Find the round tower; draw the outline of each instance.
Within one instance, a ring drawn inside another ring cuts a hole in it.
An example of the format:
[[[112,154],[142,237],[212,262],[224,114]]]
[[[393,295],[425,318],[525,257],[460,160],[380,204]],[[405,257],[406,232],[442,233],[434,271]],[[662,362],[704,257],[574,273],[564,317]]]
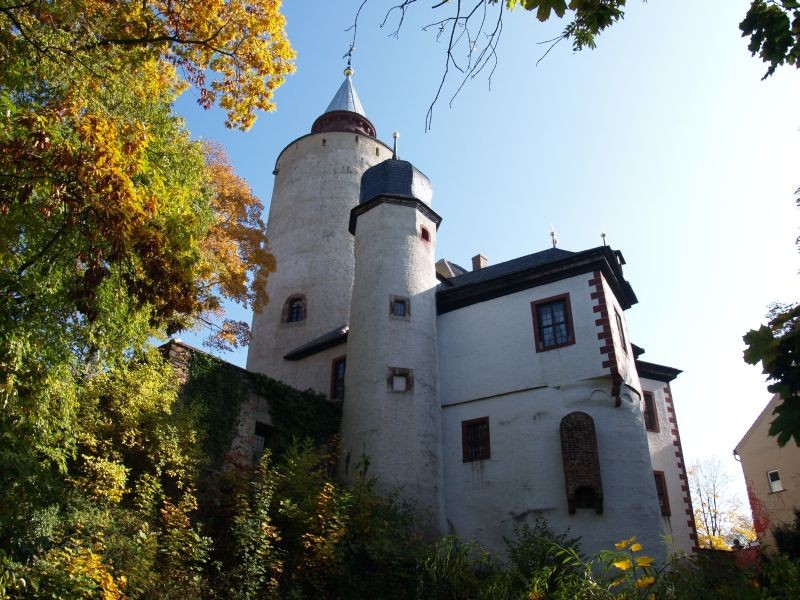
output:
[[[430,207],[432,193],[429,180],[408,162],[390,159],[367,170],[362,177],[359,205],[351,211],[349,228],[355,239],[355,270],[347,360],[346,389],[342,421],[341,472],[346,479],[351,479],[365,468],[368,476],[377,476],[379,486],[384,492],[399,488],[404,496],[413,500],[431,517],[426,528],[435,534],[444,534],[440,403],[439,399],[435,293],[437,282],[434,257],[437,228],[441,219]]]
[[[247,364],[247,369],[266,374],[300,389],[311,388],[326,394],[331,393],[331,363],[346,338],[353,281],[353,238],[347,231],[350,210],[358,204],[360,180],[365,170],[391,156],[391,149],[375,138],[375,128],[366,116],[352,82],[353,71],[348,67],[345,71],[345,79],[324,113],[315,120],[310,133],[291,142],[279,155],[274,168],[275,179],[268,219],[269,247],[276,260],[276,270],[269,278],[267,288],[269,302],[262,312],[254,315]]]

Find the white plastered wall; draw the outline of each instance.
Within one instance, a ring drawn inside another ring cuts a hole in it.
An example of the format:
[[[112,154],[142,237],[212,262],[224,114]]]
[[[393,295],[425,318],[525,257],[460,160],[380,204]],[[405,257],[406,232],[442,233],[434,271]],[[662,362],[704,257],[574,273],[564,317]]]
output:
[[[685,464],[683,469],[678,457],[679,447],[675,443],[680,441],[678,436],[672,433],[673,427],[670,420],[671,415],[667,407],[666,395],[668,388],[665,382],[641,378],[642,389],[653,394],[659,431],[647,431],[647,436],[653,471],[663,471],[666,484],[668,501],[671,515],[661,515],[662,525],[669,552],[673,554],[688,554],[692,552],[694,544],[690,536],[694,531],[688,523],[694,517],[687,513],[688,506],[686,502],[688,495],[687,482],[680,477],[685,474]],[[642,412],[644,408],[643,401],[641,406]]]
[[[276,272],[270,275],[267,287],[269,302],[262,313],[254,315],[252,328],[253,336],[248,355],[247,368],[270,376],[300,389],[311,388],[327,394],[328,389],[323,358],[294,362],[282,359],[288,352],[348,322],[353,281],[353,238],[348,229],[350,210],[358,203],[361,175],[368,168],[390,157],[392,151],[379,140],[355,133],[325,132],[299,138],[284,149],[276,164],[276,175],[268,222],[269,247],[276,260]],[[295,294],[304,295],[307,301],[306,319],[296,323],[282,323],[281,316],[286,299]]]
[[[474,538],[496,550],[504,551],[503,536],[511,536],[514,524],[542,516],[556,533],[567,530],[582,537],[582,549],[589,553],[613,547],[613,543],[636,534],[652,556],[664,558],[657,498],[639,404],[625,399],[618,408],[610,395],[611,377],[608,369],[601,366],[606,357],[601,354],[593,299],[589,273],[505,296],[439,315],[438,324],[446,512],[451,530],[458,535]],[[604,498],[603,515],[584,508],[569,516],[561,455],[560,420],[574,410],[590,414],[595,424]],[[576,344],[540,353],[535,352],[531,302],[569,292]],[[461,421],[489,416],[491,447],[491,459],[462,463]]]
[[[438,393],[434,251],[435,247],[435,224],[414,207],[383,203],[358,216],[356,231],[356,276],[354,288],[342,424],[342,450],[343,470],[349,458],[350,468],[365,455],[369,460],[369,474],[377,476],[380,489],[385,491],[400,488],[401,492],[418,503],[429,529],[436,534],[443,533],[440,403]],[[400,393],[390,390],[388,374],[391,367],[413,371],[413,389]],[[389,308],[392,295],[410,299],[410,316],[406,319],[391,316]],[[432,234],[430,241],[421,240],[419,233],[422,225]]]

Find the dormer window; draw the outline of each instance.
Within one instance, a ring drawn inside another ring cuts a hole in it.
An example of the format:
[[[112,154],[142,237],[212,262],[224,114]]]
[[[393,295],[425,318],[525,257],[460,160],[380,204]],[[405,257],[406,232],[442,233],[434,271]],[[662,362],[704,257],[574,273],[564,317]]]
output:
[[[287,299],[282,312],[282,322],[291,323],[303,321],[306,317],[307,305],[305,297],[301,295],[294,295]]]

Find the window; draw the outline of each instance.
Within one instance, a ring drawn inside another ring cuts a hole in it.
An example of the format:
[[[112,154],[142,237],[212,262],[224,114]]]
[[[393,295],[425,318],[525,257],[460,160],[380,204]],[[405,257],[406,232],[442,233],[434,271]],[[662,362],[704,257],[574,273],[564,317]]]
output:
[[[462,444],[463,462],[469,462],[490,459],[490,444],[489,421],[488,416],[476,419],[462,421]]]
[[[342,356],[334,359],[332,363],[330,400],[343,400],[345,388],[344,387],[345,381],[346,357]]]
[[[423,241],[430,241],[430,235],[429,231],[426,227],[422,226],[421,225],[420,232],[420,236]]]
[[[665,476],[663,471],[654,471],[654,476],[658,498],[661,514],[663,516],[670,516],[671,514],[669,503]]]
[[[655,402],[653,393],[645,391],[644,393],[643,408],[644,422],[646,430],[652,432],[659,432],[659,427]]]
[[[395,317],[403,318],[407,319],[410,315],[410,303],[408,298],[396,296],[392,296],[390,300],[390,314]]]
[[[282,313],[282,321],[288,323],[300,322],[306,318],[306,298],[302,295],[295,295],[288,298],[284,306]]]
[[[767,473],[770,489],[771,492],[774,493],[784,491],[780,478],[779,472],[776,469]]]
[[[271,447],[274,437],[274,431],[272,427],[262,422],[256,422],[255,426],[253,446],[253,451],[256,458],[259,458],[263,453],[265,449]]]
[[[599,458],[594,421],[588,414],[577,411],[569,414],[562,418],[560,426],[562,461],[567,497],[568,514],[575,514],[577,509],[594,509],[597,514],[603,514],[603,494]]]
[[[575,343],[573,332],[569,294],[537,301],[532,303],[533,318],[537,352],[549,350]]]
[[[619,312],[615,309],[614,311],[615,313],[617,328],[619,333],[620,339],[621,344],[624,352],[627,353],[627,344],[623,322],[622,318]]]
[[[387,375],[387,390],[394,393],[403,393],[412,391],[414,386],[413,370],[405,368],[389,367]]]

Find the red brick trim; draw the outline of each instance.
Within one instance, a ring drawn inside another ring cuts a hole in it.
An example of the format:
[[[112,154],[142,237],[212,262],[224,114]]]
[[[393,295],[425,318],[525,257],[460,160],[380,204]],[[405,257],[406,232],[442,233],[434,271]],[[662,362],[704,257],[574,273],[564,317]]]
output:
[[[690,531],[689,536],[693,544],[693,551],[697,551],[699,547],[695,522],[693,517],[694,513],[688,484],[688,480],[677,421],[675,410],[671,394],[671,389],[668,383],[663,388],[664,397],[670,425],[670,432],[673,439],[673,446],[675,450],[676,465],[678,469],[679,478],[683,483],[681,487],[683,494],[683,501],[686,515],[690,517],[687,522]]]
[[[593,276],[588,282],[589,286],[595,290],[591,294],[592,299],[597,300],[597,304],[593,307],[593,311],[599,315],[595,322],[599,330],[597,335],[599,340],[603,340],[604,344],[600,348],[600,352],[604,357],[601,368],[608,368],[612,378],[612,395],[615,399],[615,406],[619,407],[621,403],[620,394],[622,379],[619,369],[619,365],[614,347],[612,332],[609,316],[609,306],[606,299],[602,271],[594,271]]]

